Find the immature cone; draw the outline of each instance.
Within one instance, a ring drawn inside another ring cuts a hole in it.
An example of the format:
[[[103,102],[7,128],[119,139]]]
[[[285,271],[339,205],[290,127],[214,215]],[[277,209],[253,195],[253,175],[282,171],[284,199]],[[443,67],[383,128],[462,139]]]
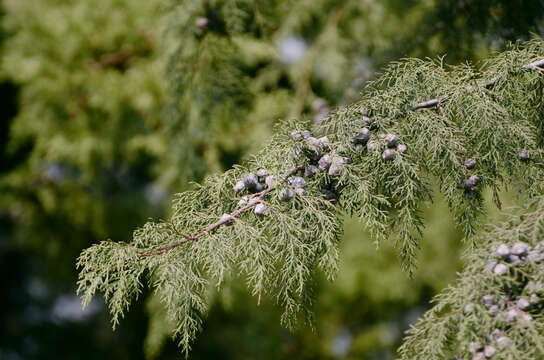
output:
[[[405,153],[407,149],[406,145],[402,144],[399,144],[396,148],[397,152],[401,153]]]
[[[318,139],[312,136],[311,136],[306,139],[308,144],[312,146],[318,147],[321,148],[322,144],[322,142]]]
[[[467,169],[473,169],[476,165],[476,161],[473,159],[469,158],[467,159],[466,159],[464,163],[464,167]]]
[[[321,140],[314,137],[307,137],[307,142],[303,148],[304,154],[309,158],[313,160],[318,160],[322,155],[325,148],[324,144],[321,141]]]
[[[265,181],[264,180],[264,178],[268,175],[268,171],[265,169],[261,169],[255,173],[258,178],[259,182]]]
[[[256,205],[254,211],[255,214],[264,216],[268,214],[268,207],[264,204],[260,203]]]
[[[470,303],[466,305],[465,305],[463,309],[463,313],[466,314],[467,314],[471,313],[474,309],[474,304]]]
[[[292,186],[297,187],[302,187],[306,185],[306,181],[302,177],[298,176],[288,177],[288,181]]]
[[[334,163],[329,167],[328,174],[330,176],[336,176],[341,174],[343,170],[342,166],[340,164]]]
[[[363,128],[361,131],[354,136],[353,141],[356,144],[365,144],[369,141],[371,137],[371,133],[369,129],[367,128]]]
[[[270,175],[265,178],[265,183],[269,189],[274,187],[276,185],[276,181],[274,177],[275,176]]]
[[[248,201],[248,197],[246,196],[242,197],[237,203],[238,207],[242,207],[246,205],[247,205]]]
[[[493,272],[494,274],[499,275],[505,274],[508,270],[508,267],[505,265],[501,263],[499,263],[494,267]]]
[[[484,354],[486,358],[490,358],[496,353],[496,349],[492,346],[490,345],[486,345],[484,349]]]
[[[507,323],[510,323],[517,319],[519,315],[519,311],[517,309],[511,308],[506,314],[505,319]]]
[[[310,165],[305,168],[304,175],[306,177],[311,177],[315,175],[318,171],[318,168],[314,165]]]
[[[506,257],[505,261],[508,263],[514,263],[520,260],[519,256],[511,254],[510,255]]]
[[[524,161],[525,161],[529,160],[530,156],[529,155],[529,151],[527,150],[521,150],[518,154],[519,158]]]
[[[524,310],[528,308],[529,308],[530,304],[529,301],[524,298],[520,298],[516,303],[516,305],[519,309]]]
[[[330,142],[327,136],[324,136],[317,139],[321,147],[324,148],[328,147],[330,144]]]
[[[238,193],[244,190],[245,189],[245,185],[243,181],[238,181],[234,186],[233,188],[236,193]]]
[[[351,158],[347,157],[340,157],[338,161],[338,163],[343,164],[351,164],[352,162]]]
[[[529,245],[523,242],[517,242],[512,246],[511,253],[518,256],[526,254],[529,249]]]
[[[388,148],[395,148],[398,144],[398,139],[396,135],[390,133],[385,136],[385,138],[386,144]]]
[[[505,348],[511,346],[511,341],[508,337],[504,336],[500,337],[496,341],[499,348]]]
[[[249,174],[244,175],[242,180],[246,188],[251,189],[255,188],[258,183],[258,180],[256,175],[252,173],[247,173]]]
[[[330,155],[326,154],[320,158],[318,162],[318,168],[321,170],[325,170],[331,165],[332,161]]]
[[[510,254],[510,250],[506,244],[502,244],[497,247],[496,252],[497,255],[503,258],[507,258],[511,253]]]
[[[394,151],[390,149],[386,149],[382,154],[382,159],[387,161],[392,160],[395,158],[395,153]]]
[[[485,271],[492,271],[497,264],[497,262],[493,261],[489,262],[488,262],[485,267]]]
[[[291,132],[290,135],[293,140],[298,140],[302,138],[302,133],[299,131],[294,130],[294,131]]]
[[[488,338],[491,341],[496,340],[501,334],[501,330],[495,328],[490,334]]]
[[[209,21],[206,17],[198,17],[195,21],[195,25],[200,28],[204,28],[208,25]]]
[[[294,147],[294,154],[296,159],[301,159],[305,157],[304,148],[304,147],[302,143],[296,143]]]
[[[307,139],[311,137],[311,136],[310,132],[306,130],[302,131],[299,131],[295,130],[291,132],[290,135],[293,140],[298,140],[302,138]]]
[[[294,191],[289,188],[283,188],[278,192],[278,196],[281,201],[286,201],[284,202],[291,200],[294,196]]]
[[[225,224],[229,223],[230,222],[234,219],[232,216],[232,215],[226,213],[221,216],[220,221],[224,223]]]
[[[372,151],[376,150],[378,146],[376,142],[374,141],[369,141],[366,146],[368,151]]]
[[[475,175],[473,175],[468,178],[469,179],[464,180],[464,184],[467,189],[470,189],[478,185],[480,181],[479,177]]]

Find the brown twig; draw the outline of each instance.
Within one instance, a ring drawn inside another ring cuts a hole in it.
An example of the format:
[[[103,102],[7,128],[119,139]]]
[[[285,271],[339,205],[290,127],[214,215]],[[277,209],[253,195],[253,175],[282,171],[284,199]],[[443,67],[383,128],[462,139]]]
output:
[[[540,59],[540,60],[535,61],[529,64],[523,66],[523,68],[532,69],[534,69],[538,67],[544,66],[544,59]]]
[[[147,253],[138,253],[137,256],[142,257],[148,257],[163,254],[181,245],[191,241],[195,244],[198,239],[212,232],[222,225],[230,221],[235,221],[237,217],[253,207],[262,201],[265,195],[276,189],[276,186],[251,195],[251,198],[256,198],[257,200],[250,201],[249,203],[233,212],[232,212],[228,218],[221,219],[207,227],[194,236],[185,236],[183,240],[180,240],[172,244],[155,251]],[[286,179],[304,167],[300,165],[290,170],[284,178]]]
[[[438,98],[433,99],[417,104],[411,107],[411,110],[415,110],[423,108],[428,108],[433,107],[438,105],[444,100],[447,98],[447,95],[445,95]]]

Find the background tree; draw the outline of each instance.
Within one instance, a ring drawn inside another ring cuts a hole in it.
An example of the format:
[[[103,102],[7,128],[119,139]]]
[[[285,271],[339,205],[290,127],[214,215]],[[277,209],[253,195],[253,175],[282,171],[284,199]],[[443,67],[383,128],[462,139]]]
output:
[[[94,334],[96,351],[116,349],[115,357],[139,356],[145,322],[134,312],[116,334],[109,334],[105,317],[98,315],[90,323],[35,321],[30,314],[38,308],[42,313],[61,305],[74,281],[73,259],[81,248],[106,237],[128,241],[131,229],[143,222],[144,217],[160,215],[169,193],[183,190],[187,180],[200,180],[205,173],[223,170],[238,162],[245,153],[258,151],[276,119],[303,116],[320,118],[328,112],[321,99],[325,99],[329,108],[350,102],[378,66],[404,55],[434,55],[448,51],[448,59],[457,54],[455,46],[444,48],[444,42],[423,38],[418,46],[400,50],[392,40],[402,34],[418,33],[423,15],[435,12],[436,6],[421,2],[282,2],[264,7],[257,2],[209,2],[205,5],[184,3],[167,5],[167,34],[160,35],[159,2],[137,3],[88,1],[85,5],[68,2],[41,1],[30,4],[5,0],[7,41],[4,46],[3,76],[19,88],[18,117],[6,116],[3,125],[10,129],[9,146],[2,146],[2,199],[4,240],[2,262],[15,276],[6,280],[6,307],[13,310],[3,325],[3,353],[46,357],[55,339],[82,331],[81,342],[88,345],[89,331]],[[431,295],[445,286],[454,275],[459,234],[433,208],[429,213],[442,220],[429,228],[416,280],[407,281],[398,268],[393,251],[385,243],[377,254],[371,241],[361,241],[361,227],[348,221],[342,242],[343,267],[335,284],[320,283],[316,308],[318,319],[319,338],[305,329],[291,335],[269,320],[275,310],[265,303],[259,308],[234,284],[229,295],[218,298],[204,334],[205,345],[195,344],[194,357],[207,353],[260,354],[299,356],[330,356],[343,340],[351,339],[350,354],[359,357],[395,350],[410,316],[420,312]],[[500,27],[475,29],[475,24],[455,31],[474,38],[456,60],[481,57],[503,45]],[[525,21],[513,25],[512,38],[527,38],[543,14],[535,1],[535,7],[519,7]],[[148,354],[157,354],[162,338],[158,320],[150,324]],[[465,5],[464,11],[439,13],[460,23],[476,18],[476,6]],[[189,83],[175,66],[198,63],[205,70]],[[161,65],[171,53],[169,71],[171,101],[166,100]],[[500,23],[502,2],[485,8]],[[450,229],[447,242],[432,241],[444,225]],[[41,297],[21,297],[32,289],[43,289],[44,280],[47,293]],[[105,55],[125,53],[127,46],[133,48],[129,61]],[[92,94],[94,103],[77,105],[76,97]],[[446,27],[432,33],[438,37],[453,34]],[[223,76],[221,69],[233,70],[237,78]],[[208,19],[205,30],[198,26],[199,17]],[[192,45],[198,48],[203,61],[194,56]],[[151,315],[162,311],[149,302]],[[167,114],[160,111],[167,101],[171,103]],[[172,345],[167,352],[177,356],[178,350]],[[88,67],[103,60],[107,66]],[[10,94],[17,92],[13,86],[5,85]],[[77,341],[70,342],[78,353]],[[370,266],[360,266],[362,258]],[[424,17],[432,24],[433,16]]]

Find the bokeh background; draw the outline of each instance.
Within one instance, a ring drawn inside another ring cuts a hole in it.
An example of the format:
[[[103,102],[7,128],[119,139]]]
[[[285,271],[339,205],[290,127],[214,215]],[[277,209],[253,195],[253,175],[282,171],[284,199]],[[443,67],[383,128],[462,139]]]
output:
[[[512,41],[524,41],[544,33],[544,1],[540,0],[298,0],[1,0],[0,67],[0,360],[37,359],[170,359],[183,357],[169,335],[160,304],[148,292],[142,295],[114,333],[102,300],[97,297],[83,313],[75,291],[77,276],[75,261],[81,250],[101,240],[130,241],[132,231],[149,219],[167,218],[170,198],[208,174],[226,170],[260,148],[283,118],[305,118],[317,122],[332,108],[352,102],[370,79],[388,62],[409,56],[437,58],[443,54],[445,63],[478,62]],[[438,196],[425,214],[428,226],[420,246],[419,269],[412,280],[402,273],[391,243],[375,244],[360,223],[346,217],[338,278],[333,284],[324,280],[318,285],[315,332],[305,326],[292,333],[280,327],[278,310],[268,298],[260,304],[245,291],[242,279],[234,279],[216,299],[203,329],[190,354],[190,359],[393,359],[404,330],[430,306],[429,299],[452,281],[462,265],[459,259],[464,245],[443,201]]]

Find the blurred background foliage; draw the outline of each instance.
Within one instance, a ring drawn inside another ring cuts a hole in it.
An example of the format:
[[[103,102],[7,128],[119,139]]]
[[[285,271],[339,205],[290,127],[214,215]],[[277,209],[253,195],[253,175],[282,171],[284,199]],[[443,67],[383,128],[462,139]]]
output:
[[[446,62],[476,61],[514,41],[544,34],[544,1],[376,0],[201,0],[3,0],[0,16],[1,30],[0,88],[2,107],[0,126],[0,266],[2,286],[0,328],[0,359],[93,358],[115,359],[178,358],[182,355],[167,335],[168,325],[156,300],[144,294],[116,332],[112,332],[104,306],[97,300],[83,313],[74,291],[76,279],[75,259],[82,249],[106,237],[118,241],[130,240],[131,232],[148,218],[160,218],[168,213],[170,196],[191,186],[190,181],[201,181],[206,174],[223,171],[258,149],[282,118],[312,118],[316,123],[332,108],[355,100],[367,80],[374,78],[384,64],[401,57],[446,55]],[[384,243],[378,250],[361,225],[346,218],[340,271],[336,282],[319,281],[315,332],[303,327],[292,334],[279,326],[278,310],[264,298],[260,305],[244,291],[243,279],[234,279],[217,299],[190,358],[216,358],[241,359],[314,358],[393,359],[404,330],[428,307],[430,298],[452,281],[460,267],[461,235],[449,221],[442,199],[425,211],[428,227],[422,242],[418,273],[413,280],[402,273],[392,247]]]

